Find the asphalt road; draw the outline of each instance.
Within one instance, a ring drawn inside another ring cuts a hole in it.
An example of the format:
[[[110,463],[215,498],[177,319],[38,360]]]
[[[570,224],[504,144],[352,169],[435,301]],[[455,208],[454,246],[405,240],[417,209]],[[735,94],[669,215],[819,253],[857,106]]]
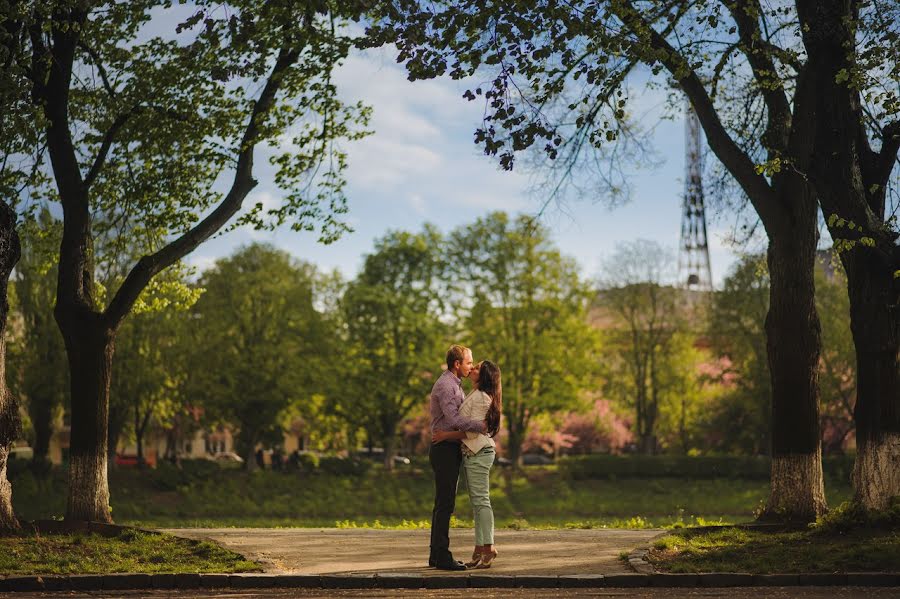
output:
[[[251,599],[273,598],[280,599],[293,598],[304,599],[339,598],[470,599],[474,596],[480,599],[504,599],[522,597],[537,599],[584,599],[594,597],[619,597],[631,599],[686,598],[717,598],[740,599],[762,598],[787,599],[875,599],[900,598],[900,588],[820,587],[746,587],[742,588],[698,589],[522,589],[398,590],[381,589],[363,590],[334,590],[300,589],[225,591],[129,591],[49,593],[33,593],[15,594],[16,599],[58,598],[75,599],[115,598],[142,598],[161,599],[169,597],[181,599]]]

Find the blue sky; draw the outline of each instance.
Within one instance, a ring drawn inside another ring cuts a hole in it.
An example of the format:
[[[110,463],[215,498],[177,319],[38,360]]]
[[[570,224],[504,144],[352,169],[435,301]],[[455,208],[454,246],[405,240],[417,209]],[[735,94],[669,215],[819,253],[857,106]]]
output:
[[[372,135],[349,146],[348,194],[349,208],[348,221],[355,230],[329,246],[317,243],[315,234],[293,232],[286,228],[269,233],[240,229],[208,241],[189,257],[188,262],[202,269],[246,243],[265,240],[325,270],[338,269],[348,278],[356,273],[374,240],[392,229],[416,230],[429,221],[445,232],[495,210],[535,213],[542,200],[531,192],[532,182],[527,173],[502,171],[473,144],[473,131],[479,125],[483,107],[480,101],[468,102],[461,97],[466,85],[448,78],[410,83],[390,47],[353,54],[335,76],[343,98],[354,101],[360,99],[373,107]],[[676,252],[679,237],[684,164],[684,131],[682,121],[659,121],[663,92],[658,97],[639,97],[647,123],[655,126],[652,140],[662,162],[658,167],[638,172],[632,179],[633,191],[629,203],[610,209],[604,198],[585,198],[567,203],[565,210],[550,209],[543,218],[560,250],[580,263],[584,276],[595,276],[604,257],[611,254],[617,243],[641,238],[654,240]],[[725,241],[730,230],[728,219],[712,219],[709,236],[714,284],[719,284],[736,257]],[[264,156],[257,155],[259,185],[251,194],[245,204],[277,202],[278,193],[266,171]]]

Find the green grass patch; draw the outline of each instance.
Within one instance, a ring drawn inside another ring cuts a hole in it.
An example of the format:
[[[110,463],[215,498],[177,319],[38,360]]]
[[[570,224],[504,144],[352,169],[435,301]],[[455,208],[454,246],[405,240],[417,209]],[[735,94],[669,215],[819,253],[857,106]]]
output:
[[[376,465],[368,472],[354,476],[317,472],[252,472],[215,469],[196,474],[172,471],[171,467],[145,472],[124,469],[110,472],[111,505],[115,522],[147,527],[356,527],[409,529],[428,527],[433,503],[433,482],[431,470],[414,468],[388,473]],[[495,467],[492,477],[492,501],[498,528],[631,528],[682,527],[750,521],[768,493],[768,481],[733,479],[632,478],[616,480],[574,480],[553,467],[530,467],[515,475]],[[39,479],[26,470],[13,478],[13,503],[20,518],[28,520],[62,517],[66,498],[65,472],[56,469],[49,478]],[[471,527],[472,511],[461,480],[455,512],[458,526]],[[828,503],[835,505],[848,498],[851,490],[846,482],[827,482]]]
[[[183,539],[168,535],[147,533],[127,529],[119,536],[110,538],[95,534],[38,534],[32,533],[0,537],[0,573],[7,575],[50,574],[98,574],[124,572],[134,573],[239,572],[262,571],[259,565],[213,543]]]
[[[648,558],[658,570],[676,573],[724,572],[771,573],[833,573],[837,572],[894,571],[900,570],[900,530],[866,528],[838,531],[813,527],[807,530],[780,532],[728,528],[712,531],[695,531],[686,529],[672,533],[653,542]]]

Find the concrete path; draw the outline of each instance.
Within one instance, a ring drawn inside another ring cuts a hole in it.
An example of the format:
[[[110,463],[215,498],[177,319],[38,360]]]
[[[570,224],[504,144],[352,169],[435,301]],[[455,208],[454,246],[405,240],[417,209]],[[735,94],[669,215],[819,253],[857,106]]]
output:
[[[337,574],[399,572],[428,576],[448,573],[427,567],[429,544],[429,530],[318,529],[285,528],[281,529],[253,528],[226,528],[222,529],[163,529],[168,533],[188,538],[212,540],[251,559],[260,561],[269,573],[314,574]],[[497,530],[495,540],[499,555],[490,570],[481,570],[484,574],[535,575],[613,574],[631,572],[618,556],[646,543],[662,530],[593,529],[589,530]],[[472,530],[451,529],[451,547],[456,558],[468,561],[473,544]]]

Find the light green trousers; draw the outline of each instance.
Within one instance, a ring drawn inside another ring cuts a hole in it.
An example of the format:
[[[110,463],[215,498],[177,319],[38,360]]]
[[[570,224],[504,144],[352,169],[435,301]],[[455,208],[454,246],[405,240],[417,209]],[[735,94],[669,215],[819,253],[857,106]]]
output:
[[[463,466],[465,473],[467,488],[474,515],[475,542],[477,546],[493,544],[494,540],[494,516],[490,499],[489,479],[490,471],[495,459],[495,447],[488,446],[480,450],[475,456],[463,456]]]

